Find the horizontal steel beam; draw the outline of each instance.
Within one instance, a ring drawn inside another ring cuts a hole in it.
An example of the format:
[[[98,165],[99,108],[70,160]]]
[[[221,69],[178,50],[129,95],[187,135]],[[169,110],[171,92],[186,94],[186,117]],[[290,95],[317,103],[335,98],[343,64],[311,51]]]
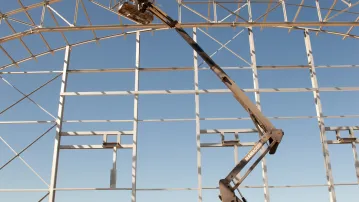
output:
[[[56,73],[54,74],[62,73],[62,71],[19,71],[17,72],[0,72],[0,76],[2,74],[49,74]]]
[[[132,135],[133,133],[133,131],[77,131],[75,132],[61,132],[61,136],[100,136],[105,134],[110,135]]]
[[[326,140],[327,144],[353,144],[351,143],[343,143],[338,140],[327,140],[327,142]],[[353,143],[358,144],[359,144],[359,140],[357,140]]]
[[[204,134],[209,134],[226,133],[255,133],[259,131],[256,129],[203,129],[199,131],[201,132],[199,133]]]
[[[326,127],[325,130],[328,131],[332,131],[343,130],[347,130],[351,129],[354,130],[359,130],[359,126],[340,126],[338,127]]]
[[[235,147],[231,145],[223,145],[220,143],[202,143],[201,142],[200,147],[204,148],[208,147],[206,148],[211,147]],[[243,143],[239,142],[236,146],[241,147],[246,147],[253,146],[257,143],[255,142],[247,142]]]
[[[226,22],[218,23],[185,23],[181,24],[183,28],[204,27],[213,27],[217,28],[234,27],[315,27],[319,26],[332,27],[354,26],[359,26],[359,22],[353,22],[355,21],[351,22],[238,22],[230,23]],[[159,22],[158,24],[150,24],[146,25],[136,24],[128,24],[122,25],[118,24],[106,25],[82,26],[68,27],[59,27],[37,28],[33,29],[33,32],[53,32],[68,31],[105,30],[112,30],[135,29],[151,29],[168,28],[168,26]]]
[[[59,191],[87,191],[106,190],[132,190],[132,188],[54,188],[54,190]],[[325,184],[302,184],[300,185],[271,185],[267,187],[272,188],[295,188],[314,187],[326,187],[329,185]],[[173,191],[198,190],[198,188],[138,188],[137,191]],[[0,192],[46,192],[49,190],[47,189],[0,189]],[[354,186],[359,185],[359,183],[357,182],[349,182],[345,183],[338,183],[332,184],[335,186]],[[239,186],[239,188],[262,188],[265,186],[261,185],[247,185],[249,186],[243,185],[245,186]],[[218,187],[203,187],[204,190],[214,190],[218,189]]]
[[[107,148],[102,145],[62,145],[61,144],[60,149],[65,150],[84,149],[114,149],[112,148]],[[116,149],[130,149],[134,146],[131,144],[121,144],[121,147]]]
[[[129,119],[127,120],[66,120],[62,122],[64,123],[129,123],[134,121]],[[175,118],[171,119],[150,119],[138,120],[138,122],[178,122],[191,121],[195,121],[195,118]],[[37,121],[0,121],[0,124],[44,124],[55,123],[55,121],[45,120],[39,120]],[[251,120],[251,118],[247,117],[219,117],[215,118],[211,117],[212,118],[200,118],[200,120],[209,121],[219,121],[223,120],[227,121],[234,120]],[[284,120],[293,119],[310,119],[319,118],[316,116],[276,116],[274,117],[268,117],[268,119],[280,119]],[[323,115],[322,118],[359,118],[359,115]]]
[[[176,94],[193,94],[197,93],[201,94],[218,93],[227,93],[231,92],[227,89],[203,89],[201,90],[157,90],[135,91],[110,91],[88,92],[69,92],[61,93],[62,96],[105,96],[126,95],[141,95]],[[247,89],[243,89],[244,92],[260,92],[264,93],[275,92],[307,92],[320,91],[324,92],[345,91],[359,91],[359,87],[325,87],[321,88],[279,88]]]
[[[78,69],[68,70],[67,74],[68,73],[105,73],[128,72],[135,72],[136,68],[110,68],[108,69]],[[174,71],[193,71],[195,67],[150,67],[146,68],[139,68],[138,70],[142,72],[151,72]],[[278,65],[272,65],[270,66],[257,66],[257,70],[271,70],[294,69],[306,69],[310,67],[307,65],[284,65],[286,66]],[[58,71],[54,70],[55,71],[24,71],[2,72],[0,70],[0,74],[41,74],[62,73],[62,71]],[[359,68],[359,65],[319,65],[321,66],[316,66],[316,68]],[[252,67],[246,66],[235,66],[233,67],[222,67],[222,69],[227,70],[252,70]],[[210,67],[201,67],[197,70],[210,70]]]
[[[262,27],[285,28],[304,29],[306,28],[310,30],[329,33],[337,33],[334,32],[312,28],[308,27],[316,27],[320,26],[331,27],[354,27],[359,26],[359,22],[235,22],[231,23],[223,22],[221,23],[183,23],[182,26],[183,28],[204,27],[222,28],[231,27]],[[0,43],[4,43],[4,42],[30,35],[38,33],[51,32],[62,32],[83,31],[106,30],[114,30],[137,29],[168,29],[167,25],[163,24],[150,24],[146,25],[136,24],[128,24],[124,25],[116,24],[110,25],[103,25],[81,26],[76,26],[72,27],[68,26],[60,27],[52,27],[36,28],[22,32],[14,34],[0,38]],[[341,35],[350,37],[359,38],[358,36],[348,34],[340,33]]]

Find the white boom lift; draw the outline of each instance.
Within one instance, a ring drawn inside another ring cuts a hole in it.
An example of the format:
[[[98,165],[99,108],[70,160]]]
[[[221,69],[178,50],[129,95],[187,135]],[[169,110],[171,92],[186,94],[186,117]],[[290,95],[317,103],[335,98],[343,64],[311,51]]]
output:
[[[258,164],[267,153],[274,155],[276,152],[277,148],[281,141],[284,133],[281,129],[277,129],[261,112],[256,106],[236,84],[204,51],[185,31],[181,26],[181,25],[178,21],[174,20],[161,10],[152,2],[148,0],[131,0],[119,4],[118,11],[119,14],[140,24],[149,24],[153,21],[155,16],[171,28],[174,28],[178,33],[201,57],[209,66],[210,68],[230,90],[235,98],[249,114],[253,122],[258,130],[260,135],[260,139],[244,157],[230,172],[224,179],[219,180],[219,187],[220,193],[219,197],[222,202],[245,202],[247,201],[242,195],[238,188],[243,181]],[[270,142],[263,153],[253,163],[244,175],[235,183],[234,179],[259,151],[267,142]],[[235,190],[237,190],[241,196],[241,200],[235,194]],[[232,180],[234,183],[233,187],[231,184]]]

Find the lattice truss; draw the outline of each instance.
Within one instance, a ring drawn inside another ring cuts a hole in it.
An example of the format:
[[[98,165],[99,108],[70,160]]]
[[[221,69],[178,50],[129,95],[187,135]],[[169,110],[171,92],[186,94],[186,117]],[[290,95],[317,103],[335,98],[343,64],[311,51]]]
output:
[[[7,201],[133,201],[218,201],[218,182],[244,155],[258,138],[249,117],[203,62],[178,36],[158,20],[149,25],[137,24],[117,14],[118,0],[2,0],[0,11],[0,80],[0,111],[0,201]],[[156,4],[182,23],[185,28],[238,84],[276,125],[285,131],[284,140],[276,156],[266,157],[240,187],[250,201],[356,201],[359,181],[358,139],[359,96],[358,69],[358,40],[359,0],[302,0],[174,1],[156,0]]]

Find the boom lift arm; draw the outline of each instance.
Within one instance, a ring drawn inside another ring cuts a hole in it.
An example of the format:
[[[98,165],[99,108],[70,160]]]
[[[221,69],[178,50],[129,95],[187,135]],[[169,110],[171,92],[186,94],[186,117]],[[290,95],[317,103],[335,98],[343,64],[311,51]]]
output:
[[[135,0],[133,4],[126,2],[120,6],[118,12],[127,17],[142,24],[149,24],[153,19],[152,14],[170,27],[175,29],[178,33],[201,57],[209,66],[210,68],[218,77],[230,90],[235,98],[249,114],[253,122],[258,130],[260,135],[260,139],[246,155],[230,172],[225,178],[219,181],[220,196],[219,196],[222,202],[246,202],[246,199],[240,194],[242,199],[240,199],[235,195],[235,191],[243,181],[258,164],[267,153],[271,154],[275,154],[278,146],[284,134],[282,130],[275,127],[261,112],[256,106],[236,84],[211,58],[188,34],[181,26],[181,25],[178,21],[174,20],[151,2],[147,0]],[[235,178],[249,162],[268,141],[269,144],[263,153],[258,158],[241,178],[232,187],[231,183]]]

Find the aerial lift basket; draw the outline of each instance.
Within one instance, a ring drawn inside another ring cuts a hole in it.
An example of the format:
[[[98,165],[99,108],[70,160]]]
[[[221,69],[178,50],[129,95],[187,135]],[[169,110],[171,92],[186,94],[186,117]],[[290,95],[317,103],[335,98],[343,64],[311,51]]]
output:
[[[154,17],[152,13],[148,12],[149,11],[143,12],[139,11],[136,5],[127,2],[123,2],[125,3],[119,4],[118,12],[123,16],[133,21],[146,25],[151,23],[154,19]]]

